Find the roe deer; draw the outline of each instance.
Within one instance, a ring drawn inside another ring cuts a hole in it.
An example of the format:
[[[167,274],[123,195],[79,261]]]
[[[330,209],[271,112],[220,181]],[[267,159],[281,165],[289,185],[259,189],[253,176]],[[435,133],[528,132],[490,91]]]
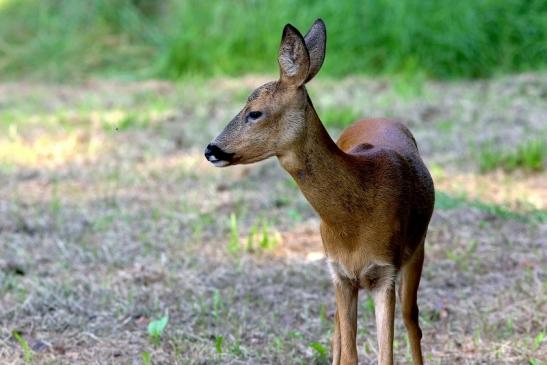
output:
[[[326,256],[334,282],[336,303],[335,326],[332,343],[333,359],[332,364],[357,364],[356,334],[358,289],[364,288],[371,291],[374,301],[380,364],[392,364],[396,277],[401,274],[399,292],[404,322],[407,330],[414,364],[422,364],[421,331],[418,321],[417,293],[424,259],[424,241],[434,205],[434,189],[431,177],[419,154],[416,143],[410,131],[403,125],[395,121],[381,119],[361,120],[346,129],[335,144],[320,121],[304,85],[317,74],[324,60],[326,43],[326,29],[322,20],[317,19],[305,37],[289,23],[284,28],[279,52],[280,80],[262,85],[250,95],[244,108],[206,148],[205,155],[210,162],[219,167],[237,164],[246,164],[276,156],[282,166],[295,180],[304,195],[321,218],[320,231]]]

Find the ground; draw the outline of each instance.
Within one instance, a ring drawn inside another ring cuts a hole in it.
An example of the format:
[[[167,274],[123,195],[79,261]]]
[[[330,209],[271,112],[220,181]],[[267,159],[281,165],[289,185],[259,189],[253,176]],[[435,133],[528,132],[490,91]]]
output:
[[[0,364],[328,364],[335,298],[318,236],[318,219],[287,174],[274,159],[253,165],[221,169],[214,168],[201,156],[204,147],[240,109],[248,93],[268,78],[248,77],[240,79],[192,80],[183,83],[91,81],[77,85],[54,85],[18,82],[0,84]],[[547,364],[547,189],[545,167],[530,169],[526,167],[484,169],[484,146],[508,153],[535,141],[545,141],[547,134],[547,75],[529,74],[485,81],[418,84],[359,78],[313,81],[308,88],[312,99],[334,138],[340,133],[340,123],[355,117],[397,117],[411,128],[437,187],[437,201],[426,244],[426,261],[419,294],[425,358],[428,364]],[[373,303],[365,292],[360,292],[358,346],[360,364],[375,364],[376,350]],[[411,364],[402,318],[397,312],[395,350],[398,364]],[[160,338],[150,338],[147,325],[168,314],[168,323]]]

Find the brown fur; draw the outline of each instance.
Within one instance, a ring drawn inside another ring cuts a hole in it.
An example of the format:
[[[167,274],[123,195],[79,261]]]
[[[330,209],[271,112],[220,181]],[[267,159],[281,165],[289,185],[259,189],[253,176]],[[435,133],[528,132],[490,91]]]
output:
[[[275,155],[283,167],[294,178],[302,192],[321,218],[320,230],[326,255],[332,270],[335,285],[337,306],[333,342],[333,364],[356,364],[357,295],[360,288],[371,290],[375,301],[380,364],[393,364],[393,320],[395,301],[395,278],[401,272],[400,292],[404,322],[407,328],[415,364],[422,364],[420,343],[421,333],[418,323],[418,310],[416,299],[423,261],[425,236],[434,205],[434,191],[431,177],[420,157],[416,143],[410,131],[399,122],[381,119],[359,121],[345,130],[335,144],[323,126],[309,98],[304,85],[320,67],[324,56],[325,29],[323,22],[316,22],[306,37],[314,41],[309,45],[295,28],[288,26],[284,30],[279,59],[281,74],[279,82],[267,84],[253,92],[245,107],[213,142],[224,151],[235,154],[231,163],[251,163]],[[248,117],[250,111],[261,111],[264,116],[250,123]]]

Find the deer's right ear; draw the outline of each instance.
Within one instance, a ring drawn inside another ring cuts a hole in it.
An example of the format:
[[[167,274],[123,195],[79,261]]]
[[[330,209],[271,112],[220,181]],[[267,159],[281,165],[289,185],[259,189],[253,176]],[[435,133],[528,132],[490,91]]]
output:
[[[281,82],[289,86],[298,87],[305,83],[308,76],[310,65],[310,57],[303,37],[297,29],[288,23],[284,28],[279,53],[278,60],[280,68],[280,78]]]

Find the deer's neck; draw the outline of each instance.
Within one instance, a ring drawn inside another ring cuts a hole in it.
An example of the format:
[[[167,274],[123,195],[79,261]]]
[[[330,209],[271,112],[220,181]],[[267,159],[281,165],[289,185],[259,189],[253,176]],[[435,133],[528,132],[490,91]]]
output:
[[[290,173],[307,199],[325,223],[333,226],[344,223],[345,225],[357,218],[357,206],[362,199],[363,190],[356,172],[352,167],[351,160],[348,155],[338,148],[324,127],[311,104],[309,104],[306,113],[306,124],[305,131],[299,140],[294,143],[288,150],[278,155],[279,160],[284,169]]]

